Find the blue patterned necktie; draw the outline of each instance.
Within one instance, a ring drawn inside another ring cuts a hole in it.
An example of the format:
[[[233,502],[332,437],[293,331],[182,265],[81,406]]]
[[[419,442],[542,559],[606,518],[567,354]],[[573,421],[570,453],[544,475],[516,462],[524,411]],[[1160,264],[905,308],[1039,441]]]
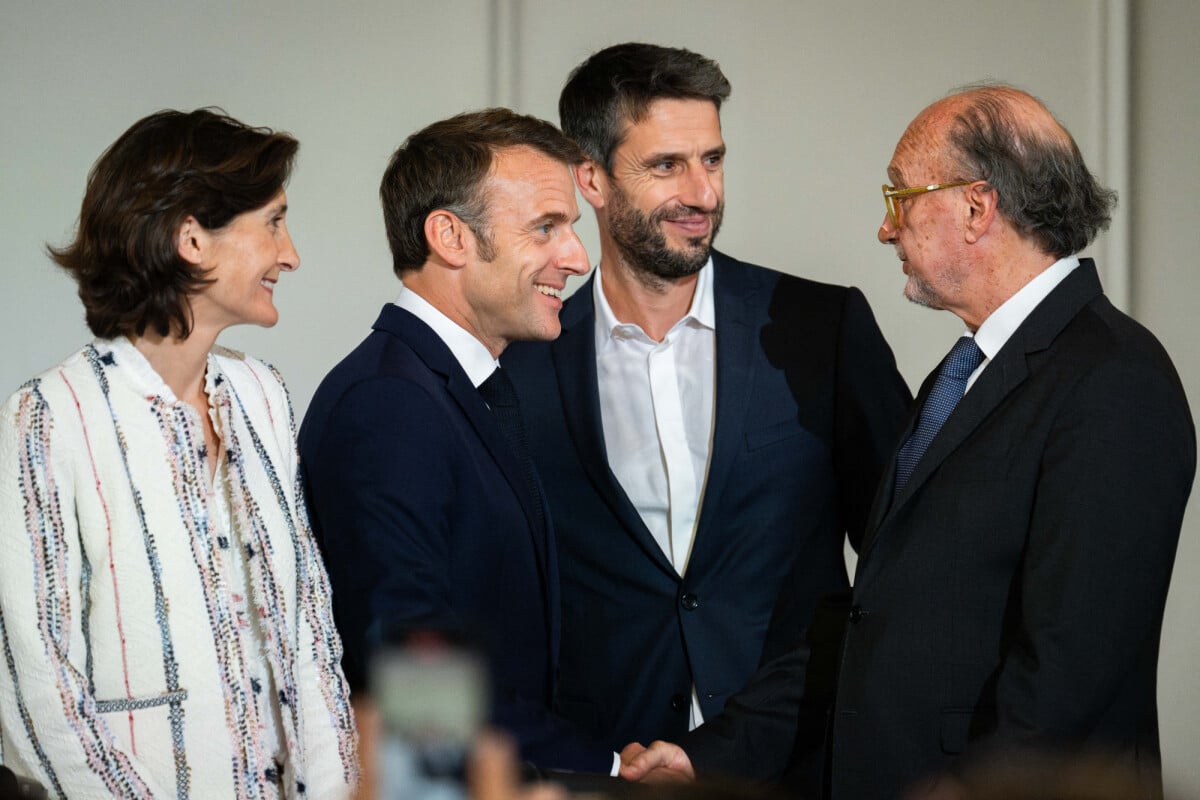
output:
[[[522,475],[535,510],[539,526],[544,529],[545,523],[545,512],[533,461],[530,455],[525,430],[520,413],[518,394],[504,370],[498,367],[477,389],[488,405],[513,453],[521,467]]]
[[[898,496],[930,444],[964,394],[968,379],[985,357],[972,336],[963,336],[956,342],[942,366],[930,393],[921,409],[919,421],[914,431],[901,448],[897,456],[897,465],[893,499]]]

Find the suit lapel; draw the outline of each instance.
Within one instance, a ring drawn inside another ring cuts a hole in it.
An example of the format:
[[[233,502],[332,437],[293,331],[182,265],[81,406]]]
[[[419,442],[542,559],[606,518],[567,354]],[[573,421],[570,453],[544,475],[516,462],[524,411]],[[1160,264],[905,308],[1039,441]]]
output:
[[[443,377],[449,395],[458,406],[497,465],[520,502],[531,532],[540,570],[544,581],[549,577],[547,544],[548,532],[538,521],[534,506],[535,498],[530,497],[528,488],[522,477],[521,467],[487,406],[453,354],[432,329],[411,313],[390,303],[384,309],[373,327],[389,332],[405,341],[433,373]]]
[[[1092,259],[1080,259],[1080,266],[1070,273],[1030,314],[998,352],[956,407],[923,456],[900,494],[889,504],[895,477],[895,457],[877,493],[867,540],[860,555],[860,566],[864,563],[894,515],[915,497],[947,458],[967,441],[977,428],[1029,377],[1029,355],[1050,348],[1054,339],[1087,303],[1102,292]],[[940,367],[941,362],[922,385],[916,408],[922,408]],[[915,424],[915,414],[904,435],[906,439]],[[863,578],[864,570],[860,567],[858,578]]]
[[[609,467],[604,440],[599,399],[595,344],[594,277],[590,279],[569,298],[561,314],[562,332],[551,348],[564,415],[570,435],[585,471],[594,488],[627,531],[658,566],[673,575],[675,571]]]
[[[896,456],[902,443],[914,432],[918,418],[916,410],[921,408],[931,389],[933,382],[933,374],[923,383],[914,402],[912,413],[894,448],[886,470],[881,477],[864,530],[864,537],[858,553],[858,565],[862,565],[866,555],[872,548],[878,531],[883,521],[892,510],[893,490],[897,471]]]
[[[692,559],[703,556],[703,547],[712,535],[706,533],[710,521],[718,517],[716,509],[738,453],[743,445],[753,371],[756,327],[746,318],[747,300],[752,291],[746,282],[746,272],[733,260],[713,250],[713,285],[715,316],[715,382],[713,435],[706,481],[692,549]]]

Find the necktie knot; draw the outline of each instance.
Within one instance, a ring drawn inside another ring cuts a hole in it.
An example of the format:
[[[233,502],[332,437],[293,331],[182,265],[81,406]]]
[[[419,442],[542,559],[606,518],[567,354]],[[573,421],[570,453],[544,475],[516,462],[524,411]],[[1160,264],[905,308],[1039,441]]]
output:
[[[509,408],[519,406],[518,397],[512,383],[503,369],[497,367],[477,389],[490,408]]]
[[[943,373],[954,379],[966,381],[983,360],[984,355],[973,337],[963,336],[955,343],[948,356],[942,369]]]

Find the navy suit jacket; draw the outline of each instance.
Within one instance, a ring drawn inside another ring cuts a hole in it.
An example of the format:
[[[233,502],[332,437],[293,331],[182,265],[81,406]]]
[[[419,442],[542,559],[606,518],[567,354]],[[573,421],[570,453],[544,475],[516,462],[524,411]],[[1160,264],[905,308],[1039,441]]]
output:
[[[560,712],[615,748],[633,740],[674,739],[687,730],[693,684],[706,717],[716,716],[762,662],[790,649],[804,630],[821,595],[848,587],[843,550],[846,534],[857,544],[876,488],[912,399],[862,294],[858,290],[816,283],[747,264],[713,251],[716,331],[714,425],[709,469],[692,550],[684,578],[677,574],[608,467],[597,384],[592,281],[569,298],[561,314],[562,334],[554,343],[514,343],[501,357],[518,388],[534,455],[554,517],[560,557],[564,619],[560,682]]]
[[[551,715],[559,637],[558,577],[554,541],[538,518],[521,470],[492,414],[448,348],[429,327],[407,311],[389,303],[382,311],[371,335],[332,370],[316,391],[300,432],[300,449],[314,531],[323,549],[333,591],[335,616],[345,647],[344,668],[353,687],[362,687],[371,650],[394,636],[419,627],[464,634],[479,644],[490,660],[495,723],[515,734],[523,758],[539,766],[609,772],[613,754]]]
[[[1117,310],[1104,298],[1093,262],[1086,258],[1020,325],[952,413],[893,503],[894,462],[880,487],[859,558],[830,731],[828,785],[835,800],[900,797],[909,785],[931,773],[962,767],[961,755],[1004,757],[1031,748],[1090,748],[1121,753],[1153,794],[1158,775],[1156,679],[1160,626],[1182,518],[1195,471],[1195,432],[1182,386],[1167,354],[1149,332]],[[750,749],[751,743],[790,741],[785,700],[803,683],[804,654],[800,651],[773,665],[718,719],[694,732],[682,743],[700,770],[771,777],[782,768],[779,746]],[[932,387],[936,369],[919,392],[918,407]]]

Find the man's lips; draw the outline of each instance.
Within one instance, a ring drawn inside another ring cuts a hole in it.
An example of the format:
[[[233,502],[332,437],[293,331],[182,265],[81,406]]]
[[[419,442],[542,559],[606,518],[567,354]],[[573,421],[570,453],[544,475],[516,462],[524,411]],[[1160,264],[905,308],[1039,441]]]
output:
[[[689,235],[702,235],[708,232],[711,226],[711,218],[707,215],[689,215],[691,216],[664,220]]]

